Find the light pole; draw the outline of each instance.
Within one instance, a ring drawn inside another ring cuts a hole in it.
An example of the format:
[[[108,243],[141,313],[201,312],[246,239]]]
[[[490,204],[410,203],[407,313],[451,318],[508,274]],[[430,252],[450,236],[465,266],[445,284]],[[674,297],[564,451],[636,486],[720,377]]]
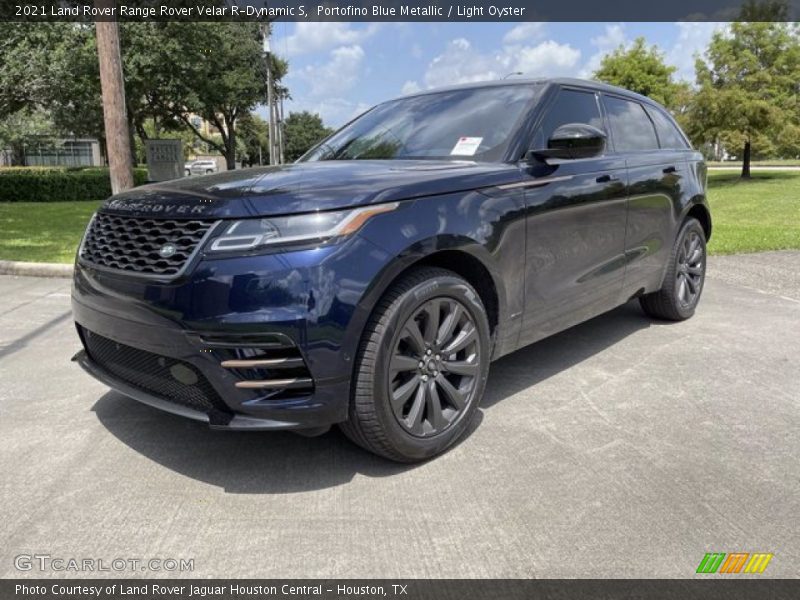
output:
[[[269,157],[269,165],[279,164],[280,157],[278,156],[279,152],[277,141],[276,113],[274,103],[274,94],[272,78],[269,37],[270,33],[268,24],[262,26],[263,50],[266,61],[267,75],[267,93],[268,115]]]
[[[512,72],[507,74],[500,79],[504,80],[508,78],[508,77],[515,76],[523,75],[525,73],[518,71],[516,72]]]

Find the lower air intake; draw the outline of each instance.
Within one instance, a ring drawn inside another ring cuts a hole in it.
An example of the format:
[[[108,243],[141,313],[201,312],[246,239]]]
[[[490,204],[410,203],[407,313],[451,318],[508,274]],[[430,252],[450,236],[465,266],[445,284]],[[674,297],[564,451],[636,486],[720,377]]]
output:
[[[130,385],[156,396],[182,406],[206,413],[221,411],[227,412],[227,407],[202,373],[189,363],[131,347],[111,340],[81,327],[81,336],[89,357],[106,372]]]

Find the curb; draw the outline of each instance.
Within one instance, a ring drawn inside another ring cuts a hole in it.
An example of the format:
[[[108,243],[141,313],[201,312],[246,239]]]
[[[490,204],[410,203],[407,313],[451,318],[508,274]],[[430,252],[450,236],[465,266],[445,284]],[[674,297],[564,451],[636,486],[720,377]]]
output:
[[[73,264],[47,263],[40,263],[0,260],[0,275],[8,275],[42,277],[71,278],[73,274]]]

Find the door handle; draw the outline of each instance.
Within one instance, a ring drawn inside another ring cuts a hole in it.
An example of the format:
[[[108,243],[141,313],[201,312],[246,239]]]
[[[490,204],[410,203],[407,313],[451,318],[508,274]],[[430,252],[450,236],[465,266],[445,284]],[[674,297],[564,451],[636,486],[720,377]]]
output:
[[[669,166],[663,169],[663,171],[664,174],[670,174],[675,173],[677,169],[676,168],[675,166]]]
[[[599,176],[596,178],[596,182],[599,183],[606,183],[619,181],[619,177],[612,175],[608,174],[604,174],[604,175]]]

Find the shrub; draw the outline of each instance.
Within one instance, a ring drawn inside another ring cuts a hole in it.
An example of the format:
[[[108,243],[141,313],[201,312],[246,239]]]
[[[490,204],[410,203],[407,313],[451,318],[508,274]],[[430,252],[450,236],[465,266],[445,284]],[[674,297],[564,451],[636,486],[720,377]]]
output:
[[[8,167],[0,169],[0,201],[11,202],[23,201],[38,202],[87,200],[102,200],[111,195],[110,175],[108,168],[86,167],[71,168],[55,167]],[[147,170],[138,168],[134,170],[134,181],[137,186],[147,182]]]

